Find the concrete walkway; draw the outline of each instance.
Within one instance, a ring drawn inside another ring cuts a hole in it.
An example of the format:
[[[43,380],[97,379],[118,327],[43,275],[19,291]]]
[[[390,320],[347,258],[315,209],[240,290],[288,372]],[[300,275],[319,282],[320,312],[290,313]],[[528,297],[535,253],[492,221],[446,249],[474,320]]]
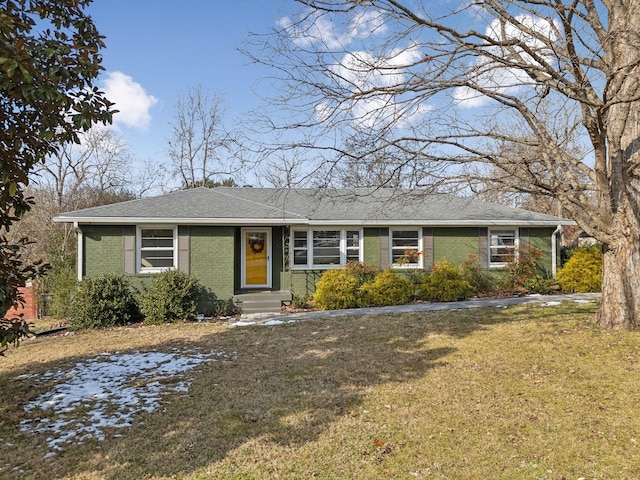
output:
[[[505,308],[510,306],[535,303],[549,305],[556,305],[562,302],[572,302],[587,303],[595,301],[600,298],[601,293],[583,293],[581,294],[544,295],[530,295],[519,297],[513,297],[497,299],[474,299],[456,302],[409,304],[405,305],[321,311],[302,312],[287,314],[254,314],[242,315],[240,320],[232,322],[231,326],[240,326],[261,325],[266,326],[297,322],[311,319],[334,318],[346,316],[367,315],[380,315],[400,313],[420,312],[467,309],[486,307],[494,307]]]

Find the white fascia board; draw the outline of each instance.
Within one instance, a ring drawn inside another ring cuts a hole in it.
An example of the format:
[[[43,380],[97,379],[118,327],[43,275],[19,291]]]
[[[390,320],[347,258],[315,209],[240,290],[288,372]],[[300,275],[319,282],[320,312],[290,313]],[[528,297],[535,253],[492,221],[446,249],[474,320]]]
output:
[[[576,223],[571,220],[557,220],[530,220],[526,221],[502,220],[466,220],[460,221],[450,220],[446,221],[416,220],[391,220],[385,221],[371,220],[349,221],[332,221],[328,220],[318,221],[317,220],[309,221],[308,225],[313,226],[325,226],[329,225],[352,226],[375,226],[379,227],[388,226],[411,226],[434,227],[476,226],[532,226],[551,226],[556,227],[559,225],[575,225]]]
[[[249,218],[177,218],[135,217],[68,217],[62,216],[54,217],[53,221],[57,223],[73,223],[87,225],[93,224],[100,225],[121,225],[162,224],[174,225],[178,224],[199,225],[208,225],[259,226],[277,226],[281,225],[298,226],[355,226],[359,227],[370,226],[382,227],[405,226],[440,227],[469,226],[541,226],[575,225],[574,221],[562,219],[540,220],[453,220],[440,221],[421,220],[310,220],[295,218],[261,219]]]
[[[299,219],[281,218],[275,219],[217,218],[186,218],[188,217],[174,218],[140,217],[67,217],[63,216],[54,217],[53,221],[57,223],[75,223],[85,225],[130,225],[153,224],[163,224],[174,225],[178,224],[199,225],[213,225],[272,226],[276,226],[286,224],[307,224],[307,219]]]

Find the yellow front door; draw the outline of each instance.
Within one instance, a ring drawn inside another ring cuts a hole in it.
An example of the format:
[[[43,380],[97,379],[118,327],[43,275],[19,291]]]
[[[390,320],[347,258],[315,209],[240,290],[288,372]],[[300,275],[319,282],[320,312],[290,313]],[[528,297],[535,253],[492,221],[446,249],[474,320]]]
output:
[[[254,287],[269,287],[268,263],[270,246],[269,243],[269,230],[243,230],[244,254],[244,286],[249,288]]]

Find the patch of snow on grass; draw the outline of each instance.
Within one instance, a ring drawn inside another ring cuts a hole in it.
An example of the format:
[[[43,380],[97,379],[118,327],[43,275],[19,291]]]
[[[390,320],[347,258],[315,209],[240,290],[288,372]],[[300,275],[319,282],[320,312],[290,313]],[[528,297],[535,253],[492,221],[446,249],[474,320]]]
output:
[[[133,415],[140,412],[152,412],[159,406],[162,393],[170,391],[184,392],[188,390],[188,381],[174,381],[202,363],[234,358],[224,353],[215,351],[204,353],[174,349],[174,353],[148,352],[138,352],[129,354],[107,353],[77,364],[68,370],[47,371],[37,379],[43,383],[54,383],[53,388],[25,406],[24,410],[32,419],[23,420],[20,425],[22,431],[47,435],[47,444],[54,450],[61,450],[64,445],[72,442],[77,444],[91,438],[103,440],[105,428],[125,428],[131,426]]]
[[[232,326],[251,326],[256,324],[256,322],[254,321],[237,321],[232,324]]]
[[[556,306],[561,305],[562,302],[558,301],[547,301],[549,302],[542,303],[541,306],[543,307]]]
[[[274,326],[286,324],[296,323],[297,321],[298,320],[292,319],[284,321],[285,320],[270,320],[263,323],[261,324],[264,326]]]

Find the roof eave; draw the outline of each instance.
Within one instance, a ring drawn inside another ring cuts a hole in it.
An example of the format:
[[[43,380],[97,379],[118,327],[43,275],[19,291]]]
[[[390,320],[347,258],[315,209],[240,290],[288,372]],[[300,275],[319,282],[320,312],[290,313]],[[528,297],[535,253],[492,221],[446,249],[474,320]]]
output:
[[[498,220],[383,220],[376,219],[372,220],[310,220],[302,218],[206,218],[128,217],[79,217],[62,215],[54,217],[53,221],[57,223],[70,223],[88,225],[92,224],[99,225],[120,225],[163,224],[214,225],[254,226],[302,225],[319,226],[333,225],[356,226],[413,226],[436,227],[467,226],[471,227],[478,226],[541,226],[576,225],[574,221],[563,219],[525,220],[512,219]]]
[[[575,225],[575,221],[564,219],[532,220],[504,219],[506,220],[342,220],[338,221],[334,220],[311,220],[307,223],[312,226],[328,225],[363,226],[412,226],[435,227],[444,226],[448,227],[453,226],[549,226],[557,227],[559,225]]]
[[[74,223],[86,225],[90,224],[99,225],[126,225],[157,224],[170,224],[207,225],[271,225],[275,226],[284,224],[307,223],[307,219],[287,218],[268,219],[240,218],[198,218],[134,217],[73,217],[60,216],[52,218],[55,223]]]

